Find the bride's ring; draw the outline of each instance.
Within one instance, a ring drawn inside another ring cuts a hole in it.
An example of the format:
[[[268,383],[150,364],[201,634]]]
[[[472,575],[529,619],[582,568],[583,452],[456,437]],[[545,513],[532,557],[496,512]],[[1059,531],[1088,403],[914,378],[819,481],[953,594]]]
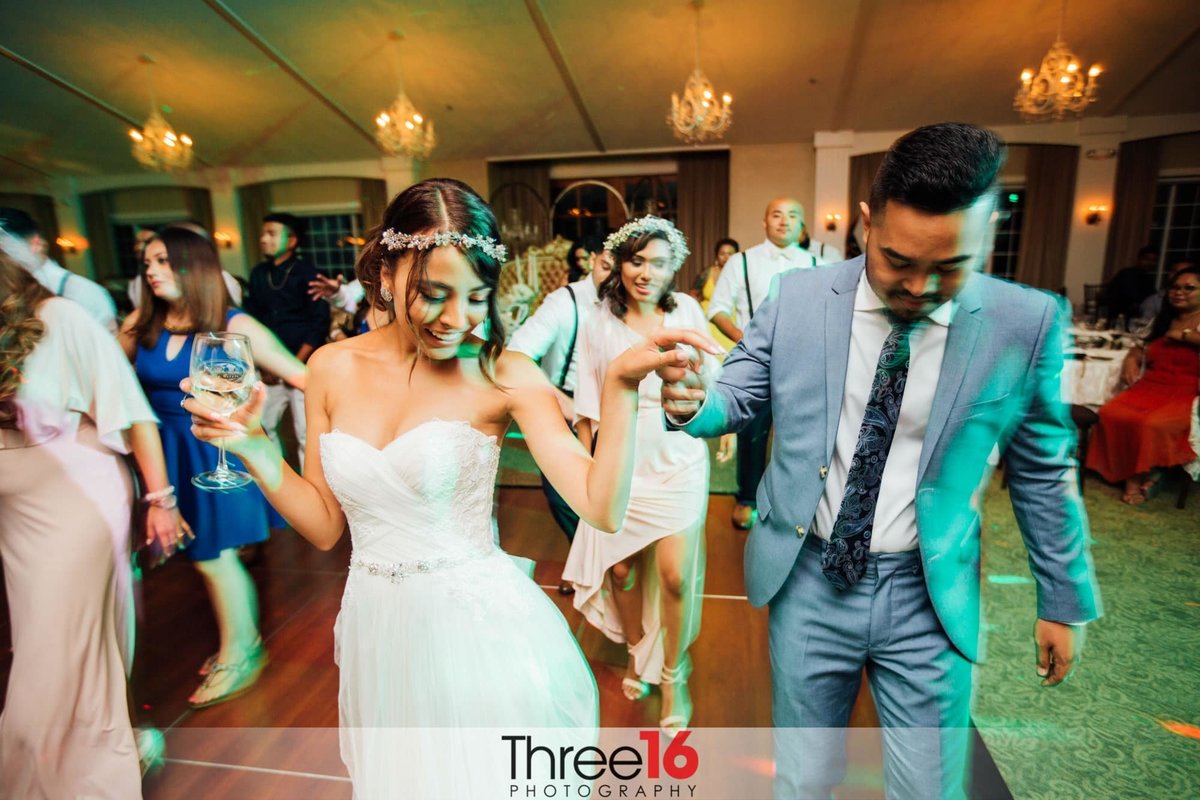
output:
[[[185,408],[185,404],[188,398],[188,396],[186,395],[181,399],[179,404],[181,408]]]

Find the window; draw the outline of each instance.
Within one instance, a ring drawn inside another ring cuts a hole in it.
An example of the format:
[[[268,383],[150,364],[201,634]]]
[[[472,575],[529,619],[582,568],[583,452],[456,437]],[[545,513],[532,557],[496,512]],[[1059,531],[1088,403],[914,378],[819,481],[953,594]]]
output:
[[[1173,264],[1185,260],[1195,261],[1200,258],[1200,179],[1194,178],[1163,180],[1158,185],[1152,219],[1149,243],[1160,251],[1156,282],[1161,288],[1165,275]]]
[[[597,183],[583,183],[572,188],[554,207],[553,234],[573,241],[587,235],[604,236],[607,231],[615,230],[627,221],[616,195]],[[676,175],[664,175],[608,177],[593,180],[609,185],[623,200],[630,214],[636,217],[651,213],[675,222],[677,215],[678,182]],[[552,181],[551,190],[554,198],[572,185],[582,183],[577,179]]]
[[[300,249],[306,259],[320,271],[328,275],[342,275],[348,280],[354,279],[353,268],[362,244],[363,223],[361,214],[328,214],[324,215],[295,215],[304,221],[306,229],[300,243]]]
[[[1000,222],[997,230],[990,271],[993,275],[1010,280],[1015,280],[1020,250],[1025,194],[1024,187],[1008,187],[1001,189],[1000,200]]]

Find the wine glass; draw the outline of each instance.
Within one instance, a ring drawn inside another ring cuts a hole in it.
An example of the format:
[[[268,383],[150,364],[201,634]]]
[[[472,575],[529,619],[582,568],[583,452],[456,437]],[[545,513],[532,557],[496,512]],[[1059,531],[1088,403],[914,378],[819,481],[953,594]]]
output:
[[[249,339],[244,335],[222,331],[196,334],[193,343],[190,368],[193,395],[197,401],[216,414],[226,418],[249,401],[256,382],[256,375]],[[219,452],[218,464],[214,470],[194,476],[191,483],[199,488],[214,491],[224,491],[242,488],[253,481],[248,473],[228,468],[223,438],[216,441]]]

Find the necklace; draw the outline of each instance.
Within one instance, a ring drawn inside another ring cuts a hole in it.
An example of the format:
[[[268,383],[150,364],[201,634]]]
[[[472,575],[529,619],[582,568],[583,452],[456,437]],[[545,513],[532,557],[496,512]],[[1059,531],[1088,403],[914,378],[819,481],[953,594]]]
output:
[[[276,265],[272,265],[267,272],[267,281],[270,289],[277,291],[283,288],[286,284],[292,270],[295,265],[295,260],[292,260],[284,271],[282,280],[277,286],[272,279],[272,273],[276,271]]]
[[[174,334],[184,334],[193,332],[193,327],[189,325],[173,325],[168,323],[164,320],[163,325],[163,329],[169,333]]]

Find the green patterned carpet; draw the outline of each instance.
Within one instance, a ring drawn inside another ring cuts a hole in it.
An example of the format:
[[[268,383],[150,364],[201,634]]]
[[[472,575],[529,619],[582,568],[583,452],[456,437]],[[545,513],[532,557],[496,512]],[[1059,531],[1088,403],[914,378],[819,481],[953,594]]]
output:
[[[1168,723],[1200,727],[1200,486],[1192,486],[1186,510],[1175,509],[1177,483],[1170,481],[1161,495],[1136,508],[1121,504],[1116,490],[1089,476],[1085,497],[1095,541],[1093,549],[1105,615],[1090,626],[1082,663],[1068,683],[1053,689],[1041,688],[1034,671],[1033,623],[1035,616],[1034,587],[1007,495],[996,479],[985,498],[985,579],[983,600],[990,631],[987,663],[979,669],[975,721],[1014,798],[1154,798],[1158,800],[1200,797],[1200,740],[1167,730]]]

